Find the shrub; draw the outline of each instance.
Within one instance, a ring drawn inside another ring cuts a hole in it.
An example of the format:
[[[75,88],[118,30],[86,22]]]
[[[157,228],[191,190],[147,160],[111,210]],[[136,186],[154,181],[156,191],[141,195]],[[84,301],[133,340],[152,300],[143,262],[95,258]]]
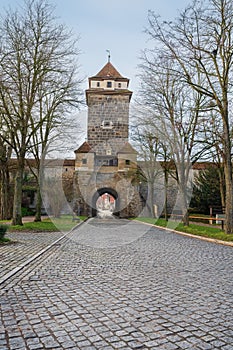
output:
[[[222,207],[220,187],[219,169],[213,166],[211,166],[203,170],[202,170],[195,176],[194,183],[193,193],[190,205],[194,212],[198,213],[207,214],[208,216],[210,209],[208,208],[217,206]]]
[[[29,208],[25,207],[23,207],[22,206],[21,211],[23,217],[26,216],[32,216],[36,213],[34,211]]]
[[[8,226],[6,225],[2,225],[1,223],[0,228],[0,240],[3,240],[6,233],[8,229]]]

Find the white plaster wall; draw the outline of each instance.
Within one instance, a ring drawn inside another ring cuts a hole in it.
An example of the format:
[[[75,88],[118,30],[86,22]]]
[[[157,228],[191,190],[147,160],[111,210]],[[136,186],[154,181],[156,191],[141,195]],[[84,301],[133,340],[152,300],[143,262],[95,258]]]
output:
[[[100,85],[98,88],[97,83],[99,82],[95,80],[91,80],[90,84],[90,88],[97,88],[109,90],[116,89],[128,89],[127,82],[123,81],[124,82],[116,81],[109,79],[110,80],[99,81]],[[110,88],[107,87],[107,82],[110,81],[112,82],[112,87]],[[121,87],[119,87],[119,82],[121,85]]]

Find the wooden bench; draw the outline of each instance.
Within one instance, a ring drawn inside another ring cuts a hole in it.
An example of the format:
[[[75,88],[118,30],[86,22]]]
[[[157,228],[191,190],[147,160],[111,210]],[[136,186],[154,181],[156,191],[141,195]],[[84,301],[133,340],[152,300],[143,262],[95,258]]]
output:
[[[206,220],[210,221],[210,220],[214,221],[218,222],[216,221],[221,221],[221,227],[223,231],[224,229],[224,224],[225,218],[219,218],[213,217],[209,216],[211,217],[206,217],[198,216],[190,215],[189,218],[190,219]],[[184,215],[176,214],[172,214],[171,217],[174,218],[182,218],[183,216]]]
[[[190,215],[189,218],[190,219],[195,219],[213,221],[221,221],[221,227],[223,231],[224,228],[224,224],[225,218],[208,217],[195,216]]]

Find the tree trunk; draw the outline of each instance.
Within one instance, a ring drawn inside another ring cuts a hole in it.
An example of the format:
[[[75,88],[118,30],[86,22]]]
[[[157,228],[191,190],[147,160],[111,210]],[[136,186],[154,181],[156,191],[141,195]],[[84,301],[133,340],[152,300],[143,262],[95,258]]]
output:
[[[183,223],[185,226],[189,226],[188,204],[188,179],[187,170],[189,174],[189,169],[186,169],[187,165],[184,164],[184,162],[177,162],[177,165],[176,163],[178,177],[177,181],[179,192],[178,194],[180,198],[180,209],[182,213],[182,219]]]
[[[187,209],[183,214],[183,222],[184,226],[189,226],[189,214]]]
[[[149,212],[151,218],[155,217],[154,210],[154,187],[153,182],[152,184],[149,180],[148,185],[148,194],[149,204],[148,202],[149,206]]]
[[[9,176],[9,172],[8,167],[6,163],[4,163],[3,165],[2,163],[0,174],[0,186],[1,190],[0,207],[0,219],[3,220],[8,220],[10,217],[11,208],[10,207],[10,195]]]
[[[226,234],[230,234],[233,233],[233,223],[232,221],[233,217],[232,198],[233,198],[232,193],[232,167],[231,162],[230,162],[226,160],[225,167],[224,165],[225,175],[226,194],[225,205],[225,232]]]
[[[18,165],[17,172],[15,178],[14,192],[13,209],[12,225],[23,225],[22,220],[22,189],[23,177],[24,165],[24,161],[23,159],[19,159],[18,161]]]
[[[41,220],[41,215],[42,203],[42,199],[39,186],[38,184],[37,192],[36,207],[35,219],[33,220],[36,222],[40,222]]]
[[[189,216],[188,212],[187,197],[187,193],[186,188],[182,188],[181,191],[181,200],[182,204],[181,202],[182,209],[181,207],[182,211],[182,218],[184,226],[189,226]]]
[[[12,206],[10,186],[9,164],[9,160],[11,157],[11,148],[8,147],[3,144],[2,139],[0,142],[0,219],[3,220],[7,220],[11,218]]]
[[[225,109],[225,114],[223,120],[223,137],[224,143],[223,141],[224,149],[224,168],[226,192],[225,207],[225,234],[229,234],[233,233],[233,196],[232,189],[233,191],[232,171],[231,150],[231,143],[229,127],[228,118],[228,110],[226,106]]]
[[[165,168],[164,172],[164,176],[165,192],[165,197],[164,212],[165,220],[168,221],[168,172],[166,168]]]
[[[223,170],[220,166],[220,168],[218,168],[219,178],[219,184],[220,192],[221,202],[222,208],[225,208],[226,205],[225,200],[226,195],[225,192],[225,185],[224,187],[225,181],[223,172],[224,168]]]
[[[42,152],[41,159],[39,160],[38,158],[38,163],[37,167],[38,173],[36,177],[37,183],[37,193],[36,208],[36,212],[34,221],[36,222],[41,221],[41,215],[42,203],[43,203],[42,199],[42,195],[41,195],[44,183],[44,168],[45,156],[46,152]]]

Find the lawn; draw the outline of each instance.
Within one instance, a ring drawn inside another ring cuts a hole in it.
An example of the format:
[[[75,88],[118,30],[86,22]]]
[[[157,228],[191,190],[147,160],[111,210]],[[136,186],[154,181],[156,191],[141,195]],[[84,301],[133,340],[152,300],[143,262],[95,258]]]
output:
[[[12,241],[8,238],[4,237],[2,238],[0,238],[0,245],[3,245],[11,242]]]
[[[6,231],[5,236],[8,234],[6,233],[14,232],[59,232],[57,231],[65,232],[69,232],[76,224],[77,226],[77,221],[72,221],[72,216],[62,216],[59,218],[47,218],[40,222],[27,222],[22,225],[17,225],[15,226],[10,224],[5,221],[0,221],[0,225],[4,224],[2,225],[8,226],[7,232]],[[8,237],[4,237],[4,236],[0,235],[0,245],[3,245],[11,242],[11,241]]]
[[[140,218],[136,218],[136,220],[163,227],[174,229],[177,231],[179,231],[192,234],[194,235],[216,239],[224,241],[233,242],[233,234],[225,234],[221,229],[214,226],[214,227],[205,226],[194,224],[190,224],[189,226],[185,226],[181,223],[180,223],[173,221],[166,222],[166,220],[164,219],[159,218],[159,219],[143,217],[138,217]]]
[[[74,218],[70,215],[65,215],[58,218],[47,218],[40,222],[27,222],[22,225],[23,226],[19,225],[14,226],[9,224],[8,232],[24,231],[43,232],[53,232],[62,231],[67,232],[77,225],[77,223],[79,222],[71,220]],[[81,221],[85,219],[87,217],[81,216],[80,217]],[[1,220],[0,223],[2,223]]]

